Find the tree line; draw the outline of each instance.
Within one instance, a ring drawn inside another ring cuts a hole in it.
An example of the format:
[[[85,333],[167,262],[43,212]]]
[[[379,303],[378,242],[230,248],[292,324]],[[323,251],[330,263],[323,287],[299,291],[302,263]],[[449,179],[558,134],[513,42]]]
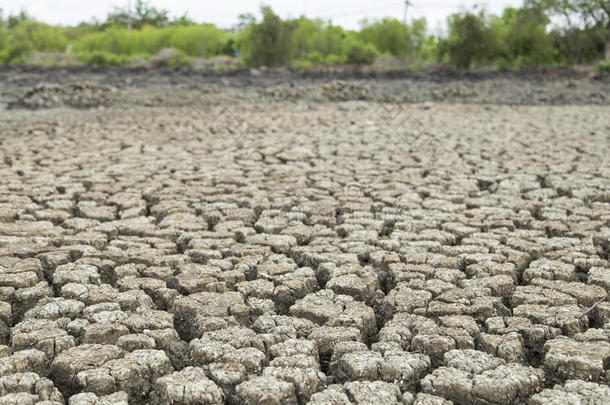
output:
[[[498,16],[478,7],[453,14],[447,19],[445,34],[432,35],[425,19],[413,19],[407,24],[393,18],[361,22],[360,30],[348,30],[324,20],[307,18],[281,19],[270,7],[262,6],[262,18],[257,19],[252,15],[241,15],[238,24],[231,30],[221,29],[212,24],[197,23],[185,15],[172,19],[166,10],[155,8],[146,0],[137,0],[134,12],[118,9],[109,14],[105,21],[95,21],[70,27],[50,25],[36,21],[24,12],[6,16],[0,11],[0,63],[31,63],[35,53],[69,54],[86,64],[104,64],[127,65],[135,60],[147,60],[165,48],[174,48],[169,65],[188,65],[196,58],[214,58],[220,56],[239,58],[246,66],[287,66],[298,68],[346,64],[370,64],[383,61],[413,68],[435,64],[448,64],[459,68],[585,64],[599,62],[607,69],[610,57],[610,0],[525,0],[520,8],[507,8]]]

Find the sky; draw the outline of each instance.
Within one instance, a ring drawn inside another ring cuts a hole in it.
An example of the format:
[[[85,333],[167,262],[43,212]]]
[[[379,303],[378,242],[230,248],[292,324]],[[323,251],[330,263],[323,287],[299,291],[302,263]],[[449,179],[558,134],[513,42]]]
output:
[[[305,15],[310,18],[322,18],[349,29],[358,29],[360,20],[387,17],[403,18],[405,0],[379,0],[375,1],[357,0],[267,0],[263,1],[241,0],[208,1],[200,0],[151,0],[152,6],[169,10],[172,16],[179,16],[187,12],[189,17],[199,22],[211,22],[223,28],[230,28],[237,23],[239,14],[250,13],[258,16],[261,3],[269,5],[283,18]],[[24,9],[38,20],[53,24],[72,25],[84,21],[89,21],[94,17],[101,20],[115,7],[126,7],[129,0],[0,0],[0,7],[6,14]],[[434,30],[444,25],[447,16],[454,12],[480,4],[485,5],[489,11],[499,13],[505,6],[520,6],[523,0],[409,0],[412,4],[408,10],[408,19],[426,17],[430,28]]]

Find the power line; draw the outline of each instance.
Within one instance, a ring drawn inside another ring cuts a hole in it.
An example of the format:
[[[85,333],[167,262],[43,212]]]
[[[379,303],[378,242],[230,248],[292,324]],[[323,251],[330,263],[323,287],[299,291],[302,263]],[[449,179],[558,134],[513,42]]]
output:
[[[345,17],[369,13],[373,13],[386,11],[386,12],[390,9],[398,9],[404,1],[400,0],[387,3],[381,5],[377,4],[374,8],[370,8],[351,10],[345,10],[345,8],[335,11],[326,11],[320,12],[320,10],[316,11],[313,11],[309,13],[312,17],[322,18],[326,18]]]

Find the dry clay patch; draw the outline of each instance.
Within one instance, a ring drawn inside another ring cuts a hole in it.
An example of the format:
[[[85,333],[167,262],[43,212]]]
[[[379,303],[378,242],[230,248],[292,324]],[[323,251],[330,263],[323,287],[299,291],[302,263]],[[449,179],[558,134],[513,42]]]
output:
[[[278,103],[271,114],[263,106],[237,107],[239,118],[258,127],[257,138],[250,144],[225,148],[233,125],[220,108],[197,113],[190,109],[91,112],[54,111],[52,130],[42,124],[37,131],[2,140],[3,162],[0,208],[0,373],[3,401],[17,403],[200,403],[272,403],[493,404],[607,401],[609,341],[608,254],[609,182],[602,167],[605,157],[604,129],[610,124],[604,107],[542,109],[429,105],[405,107],[408,118],[452,148],[436,159],[406,142],[403,118],[374,103],[349,102],[305,105]],[[575,150],[576,133],[596,133]]]

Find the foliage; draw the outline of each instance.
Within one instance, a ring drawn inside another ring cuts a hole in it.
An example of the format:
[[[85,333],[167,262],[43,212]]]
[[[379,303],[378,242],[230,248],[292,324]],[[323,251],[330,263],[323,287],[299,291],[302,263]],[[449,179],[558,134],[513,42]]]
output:
[[[263,15],[263,19],[260,23],[252,22],[242,32],[240,39],[240,44],[244,59],[247,65],[252,66],[277,66],[290,64],[293,58],[293,34],[296,28],[296,21],[284,21],[271,10],[269,6],[264,6],[260,9]]]
[[[494,18],[492,22],[492,29],[499,45],[498,52],[503,64],[526,65],[550,65],[556,61],[557,52],[554,48],[551,37],[546,33],[546,27],[550,21],[541,7],[528,7],[519,9],[511,8],[506,8],[500,18]]]
[[[168,11],[163,9],[158,9],[150,5],[149,1],[145,0],[136,0],[135,6],[135,10],[132,12],[129,10],[117,8],[113,13],[109,14],[106,22],[107,26],[116,25],[127,27],[130,22],[133,29],[141,29],[146,26],[155,27],[163,27],[169,23]]]
[[[105,51],[94,51],[92,52],[80,52],[78,55],[79,60],[88,65],[105,66],[113,65],[116,66],[123,66],[127,64],[131,61],[130,57],[126,55],[122,55]]]
[[[385,18],[379,21],[371,22],[366,20],[362,23],[363,27],[360,32],[359,36],[363,42],[373,44],[378,51],[382,53],[388,53],[394,56],[399,56],[406,57],[414,47],[410,27],[407,26],[395,19]]]
[[[572,63],[594,63],[610,55],[610,3],[606,0],[525,0],[521,8],[506,8],[501,15],[491,15],[480,7],[454,14],[447,19],[447,35],[439,37],[429,34],[425,19],[413,19],[407,25],[396,19],[364,20],[359,31],[347,30],[328,21],[304,18],[283,20],[268,7],[262,7],[262,20],[250,14],[240,15],[238,24],[231,30],[223,30],[211,24],[198,24],[185,14],[170,21],[167,11],[152,7],[148,0],[138,0],[131,16],[132,31],[126,29],[126,10],[117,10],[109,15],[105,22],[91,21],[72,27],[52,26],[35,21],[24,12],[6,16],[0,9],[0,63],[67,63],[77,57],[84,63],[104,65],[125,65],[138,58],[148,59],[166,49],[175,49],[175,60],[166,63],[189,66],[195,58],[212,59],[222,55],[237,56],[248,66],[290,66],[300,68],[344,64],[371,64],[382,55],[381,65],[396,68],[427,66],[437,61],[463,68],[474,66],[501,66],[546,65]]]
[[[606,60],[598,62],[597,67],[597,69],[598,73],[603,74],[610,75],[610,60]]]
[[[346,55],[346,62],[354,64],[370,64],[374,62],[379,53],[376,48],[374,44],[365,42],[360,40],[352,40],[347,44]]]
[[[232,39],[232,35],[210,24],[201,25],[176,26],[161,28],[150,28],[137,31],[128,32],[125,28],[117,27],[110,28],[104,31],[87,34],[74,44],[75,53],[102,51],[123,55],[132,55],[140,53],[154,54],[165,48],[175,48],[192,57],[211,57],[222,54],[227,50],[227,43]]]
[[[526,0],[526,5],[543,8],[556,22],[552,35],[554,46],[560,54],[562,61],[570,63],[578,63],[589,62],[603,58],[610,59],[610,2],[606,0]]]
[[[444,39],[439,42],[439,50],[441,54],[441,58],[447,58],[449,62],[459,68],[469,68],[473,63],[481,64],[494,59],[497,51],[497,34],[491,29],[489,18],[482,9],[477,13],[469,11],[451,15],[448,20],[449,32],[448,38]]]

